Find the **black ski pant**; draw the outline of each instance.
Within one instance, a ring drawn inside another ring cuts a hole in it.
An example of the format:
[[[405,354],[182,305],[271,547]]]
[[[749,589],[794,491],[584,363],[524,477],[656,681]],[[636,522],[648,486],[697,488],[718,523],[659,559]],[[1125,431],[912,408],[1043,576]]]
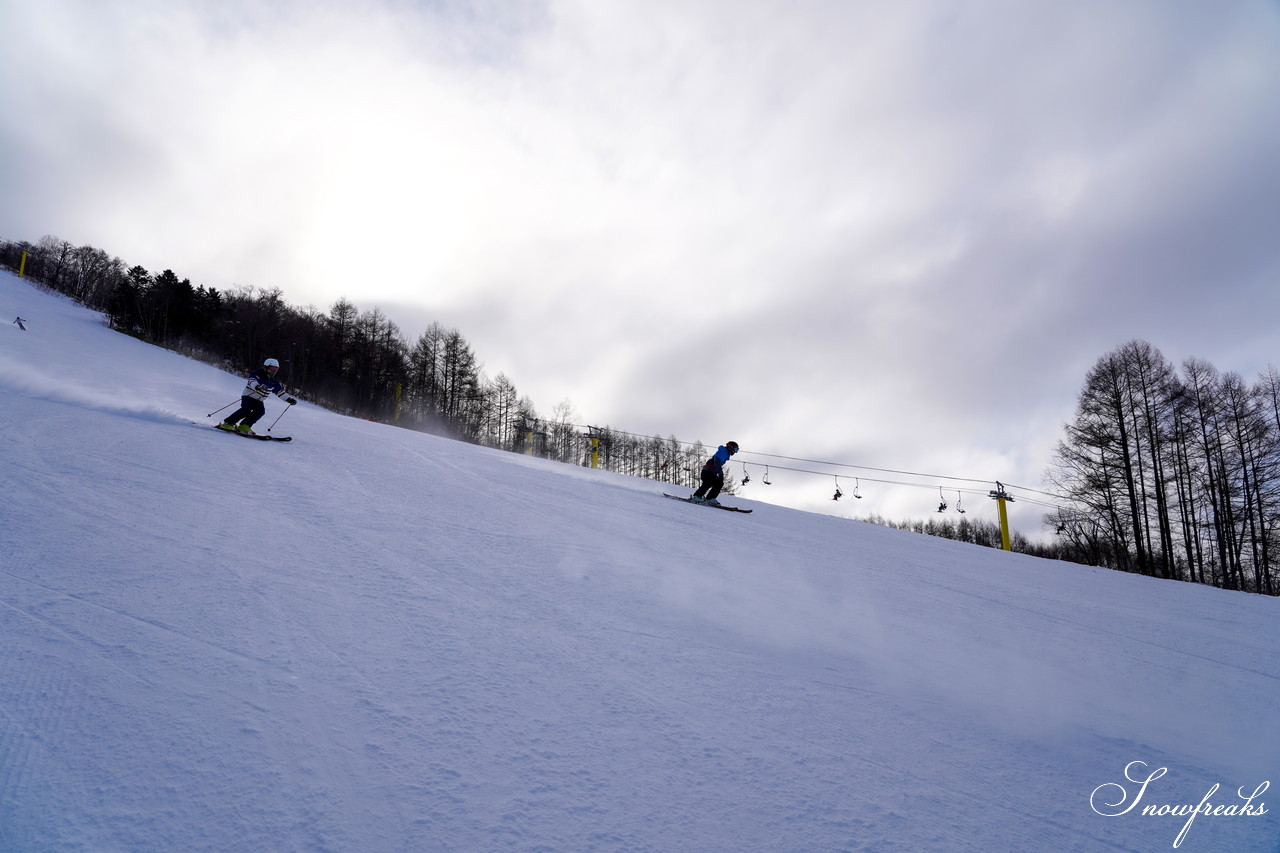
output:
[[[711,500],[717,497],[724,485],[724,475],[722,471],[704,468],[701,473],[701,484],[694,494],[695,497]]]
[[[250,427],[265,415],[265,405],[263,401],[250,396],[241,396],[241,407],[224,420],[224,424],[232,426],[240,422]]]

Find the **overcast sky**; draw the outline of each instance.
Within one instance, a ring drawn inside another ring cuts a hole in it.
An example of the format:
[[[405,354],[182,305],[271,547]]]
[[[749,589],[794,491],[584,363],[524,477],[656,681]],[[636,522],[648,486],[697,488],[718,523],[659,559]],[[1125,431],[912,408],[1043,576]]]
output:
[[[735,438],[747,451],[1037,487],[1090,365],[1129,339],[1148,340],[1175,363],[1194,356],[1250,378],[1280,357],[1280,7],[1274,0],[955,0],[642,0],[267,2],[263,0],[9,0],[0,7],[0,163],[3,170],[0,239],[36,241],[48,234],[216,288],[279,287],[291,304],[326,309],[339,297],[386,312],[412,343],[431,320],[459,328],[493,377],[502,372],[546,414],[567,397],[584,422],[714,444]],[[930,512],[940,496],[926,489],[862,484],[863,502],[834,504],[832,479],[776,470],[765,488],[754,475],[746,496],[896,517]],[[1034,534],[1041,508],[1023,507],[1018,529]],[[995,518],[991,500],[965,499],[977,518]]]

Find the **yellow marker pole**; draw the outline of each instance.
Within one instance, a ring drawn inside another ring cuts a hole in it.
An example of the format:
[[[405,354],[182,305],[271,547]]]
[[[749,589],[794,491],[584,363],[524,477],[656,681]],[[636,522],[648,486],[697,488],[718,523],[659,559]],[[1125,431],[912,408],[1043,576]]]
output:
[[[591,465],[592,469],[599,469],[599,449],[600,439],[595,436],[591,436],[590,439],[592,448],[591,453]]]
[[[28,256],[28,252],[24,250],[22,253],[19,274],[19,278],[24,278],[25,266]]]
[[[1005,491],[1003,486],[998,480],[996,483],[997,489],[990,492],[989,496],[997,500],[1002,542],[1002,549],[1006,551],[1012,551],[1010,537],[1006,503],[1011,502],[1015,499]]]

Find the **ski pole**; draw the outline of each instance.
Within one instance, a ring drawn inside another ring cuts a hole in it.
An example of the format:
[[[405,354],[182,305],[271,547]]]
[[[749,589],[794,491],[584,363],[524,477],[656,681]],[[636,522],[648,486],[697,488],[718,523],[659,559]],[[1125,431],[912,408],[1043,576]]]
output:
[[[283,416],[292,406],[290,405],[285,408],[275,420],[268,428],[267,431],[270,432]]]
[[[207,414],[206,417],[211,417],[221,411],[240,401],[236,400],[231,403],[229,403],[218,409],[213,412]]]

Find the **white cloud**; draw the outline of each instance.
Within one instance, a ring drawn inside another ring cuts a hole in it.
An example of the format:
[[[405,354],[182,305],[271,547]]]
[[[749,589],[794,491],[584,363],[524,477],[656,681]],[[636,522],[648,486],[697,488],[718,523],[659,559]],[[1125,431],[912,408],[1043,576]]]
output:
[[[0,237],[33,240],[48,232],[213,286],[279,286],[292,303],[326,308],[338,296],[386,308],[412,339],[426,317],[460,327],[492,374],[504,372],[543,409],[568,396],[589,421],[707,440],[731,430],[746,445],[785,453],[814,443],[853,462],[1036,483],[1047,453],[1042,418],[1069,409],[1084,366],[1130,338],[1147,336],[1175,362],[1192,354],[1248,374],[1275,352],[1275,332],[1250,317],[1274,316],[1277,214],[1280,62],[1272,46],[1280,29],[1274,4],[987,4],[798,2],[785,9],[766,3],[339,4],[165,3],[129,7],[54,0],[0,12],[12,46],[0,60],[5,79],[20,80],[0,138],[4,159],[27,165],[0,217]],[[1245,302],[1250,310],[1204,323],[1221,306]]]

